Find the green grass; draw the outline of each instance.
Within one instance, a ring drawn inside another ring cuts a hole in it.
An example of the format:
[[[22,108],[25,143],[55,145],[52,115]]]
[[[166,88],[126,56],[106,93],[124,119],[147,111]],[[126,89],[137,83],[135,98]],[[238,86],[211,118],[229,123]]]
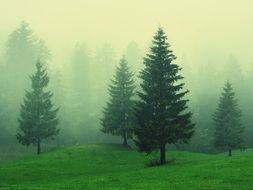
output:
[[[122,189],[131,189],[138,190],[145,189],[156,190],[160,189],[173,190],[253,190],[253,150],[248,150],[242,153],[236,152],[231,159],[224,154],[214,155],[174,151],[167,151],[167,158],[171,159],[175,159],[175,161],[165,166],[153,167],[146,167],[145,165],[151,158],[144,155],[133,150],[125,149],[120,146],[106,145],[85,145],[80,146],[64,148],[39,155],[28,156],[21,159],[8,162],[4,162],[0,164],[0,189],[27,189],[31,190],[42,189],[62,189],[70,190],[75,189],[86,190],[94,190],[99,189],[104,190],[111,189],[115,190]]]

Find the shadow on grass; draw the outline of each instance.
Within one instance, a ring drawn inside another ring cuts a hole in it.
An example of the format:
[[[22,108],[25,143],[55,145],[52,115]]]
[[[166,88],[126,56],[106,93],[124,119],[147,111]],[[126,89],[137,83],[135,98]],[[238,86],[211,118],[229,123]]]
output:
[[[149,161],[145,164],[147,168],[148,167],[155,167],[160,166],[171,165],[175,164],[176,159],[174,158],[172,159],[171,159],[167,161],[166,162],[165,164],[161,164],[159,159],[153,159]]]

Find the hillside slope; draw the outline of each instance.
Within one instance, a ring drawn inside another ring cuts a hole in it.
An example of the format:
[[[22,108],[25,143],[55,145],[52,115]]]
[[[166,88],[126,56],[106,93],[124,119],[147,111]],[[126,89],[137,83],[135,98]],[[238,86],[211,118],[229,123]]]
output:
[[[253,151],[251,150],[241,153],[236,153],[231,159],[224,154],[218,155],[209,155],[185,152],[168,152],[167,157],[171,159],[174,158],[174,162],[168,165],[159,167],[146,167],[145,164],[151,158],[135,151],[112,145],[85,145],[83,146],[70,147],[45,153],[39,156],[35,155],[18,160],[0,164],[0,189],[29,189],[33,190],[40,189],[82,189],[87,190],[106,189],[149,189],[194,190],[231,190],[236,189],[249,190],[253,190]]]

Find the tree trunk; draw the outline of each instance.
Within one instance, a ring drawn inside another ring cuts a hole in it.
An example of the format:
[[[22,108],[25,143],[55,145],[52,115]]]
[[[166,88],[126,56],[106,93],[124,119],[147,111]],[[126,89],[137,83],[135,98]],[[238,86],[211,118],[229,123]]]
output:
[[[166,155],[165,152],[166,154],[165,145],[162,145],[160,148],[160,164],[163,165],[166,163]]]
[[[39,155],[41,153],[41,149],[40,138],[38,136],[37,145],[37,154]]]
[[[127,135],[126,131],[123,131],[123,144],[124,146],[128,146],[127,139]]]
[[[229,157],[233,156],[232,155],[232,151],[233,150],[229,149]]]

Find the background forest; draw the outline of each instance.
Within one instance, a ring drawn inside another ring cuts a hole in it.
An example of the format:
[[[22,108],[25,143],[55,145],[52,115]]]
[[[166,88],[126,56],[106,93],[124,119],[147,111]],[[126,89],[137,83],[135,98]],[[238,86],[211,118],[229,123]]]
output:
[[[0,148],[3,155],[12,156],[9,150],[15,149],[21,153],[32,150],[19,146],[16,137],[20,107],[26,90],[30,90],[30,76],[35,72],[35,64],[38,59],[47,67],[50,78],[49,88],[54,93],[53,100],[54,104],[60,108],[58,115],[60,132],[56,139],[46,141],[44,149],[69,145],[74,145],[88,143],[107,143],[122,142],[121,138],[108,135],[101,132],[100,118],[108,97],[108,85],[122,56],[127,60],[136,80],[136,85],[140,82],[138,78],[140,71],[143,67],[143,58],[150,46],[150,39],[160,23],[167,34],[172,49],[177,57],[175,61],[182,69],[182,73],[186,87],[191,92],[186,96],[189,100],[189,107],[193,115],[193,122],[196,123],[194,135],[189,144],[180,147],[181,149],[209,153],[217,152],[213,145],[213,138],[214,128],[213,115],[217,106],[225,82],[229,81],[233,86],[242,114],[242,124],[245,128],[244,141],[246,147],[253,147],[253,128],[252,124],[253,104],[253,88],[251,88],[253,79],[252,32],[253,28],[252,13],[246,3],[241,3],[226,1],[204,1],[196,0],[191,3],[184,1],[184,7],[175,2],[160,1],[158,5],[154,2],[141,1],[117,2],[111,0],[105,1],[87,1],[85,7],[82,1],[77,1],[73,4],[69,1],[60,1],[37,3],[31,1],[23,2],[12,0],[7,2],[0,8],[1,16],[0,23],[2,27],[0,32]],[[19,17],[7,16],[14,13]],[[15,7],[9,6],[15,1]],[[173,18],[175,13],[181,16]],[[53,8],[58,6],[57,11]]]

